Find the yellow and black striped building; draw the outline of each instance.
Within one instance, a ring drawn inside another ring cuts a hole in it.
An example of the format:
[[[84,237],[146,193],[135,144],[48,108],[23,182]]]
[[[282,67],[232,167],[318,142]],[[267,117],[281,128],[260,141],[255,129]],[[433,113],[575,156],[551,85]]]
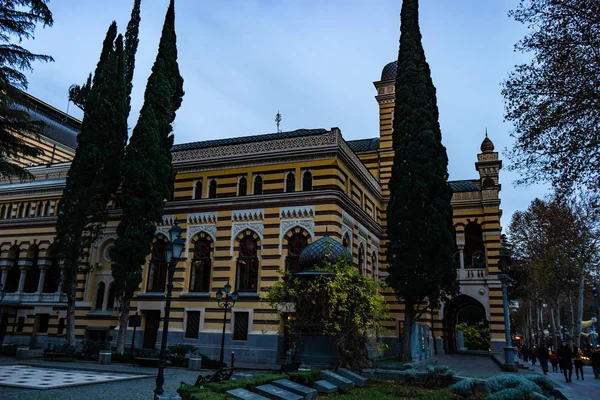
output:
[[[377,281],[385,277],[385,212],[393,158],[392,127],[396,62],[384,67],[381,79],[375,83],[381,129],[378,137],[346,141],[338,128],[302,130],[180,144],[173,146],[173,164],[177,173],[173,197],[167,202],[162,223],[156,229],[156,238],[144,268],[143,281],[132,305],[132,313],[141,315],[142,323],[135,338],[138,347],[155,348],[161,339],[161,315],[164,311],[166,270],[165,253],[169,227],[178,219],[186,245],[175,273],[175,285],[168,342],[192,344],[211,357],[219,354],[223,316],[213,294],[228,282],[241,294],[226,325],[226,351],[236,351],[236,360],[247,363],[274,364],[285,355],[286,343],[281,322],[287,315],[261,302],[265,289],[281,278],[278,270],[296,268],[300,250],[327,234],[351,251],[356,268]],[[33,97],[32,117],[44,120],[49,127],[39,139],[23,134],[45,152],[40,158],[13,160],[28,167],[36,180],[22,183],[0,181],[0,264],[6,295],[1,305],[0,335],[5,343],[38,344],[62,341],[65,330],[66,303],[59,286],[61,262],[52,255],[57,210],[69,166],[75,150],[79,122]],[[498,175],[502,164],[491,142],[486,136],[475,164],[476,179],[450,182],[454,190],[453,203],[461,294],[434,312],[422,316],[415,329],[414,359],[428,357],[433,340],[447,351],[456,351],[455,323],[459,310],[475,305],[485,312],[491,329],[493,351],[503,348],[504,319],[498,271],[498,259],[501,243],[500,208]],[[110,206],[110,222],[91,251],[85,270],[78,275],[76,338],[115,341],[118,324],[112,282],[110,254],[121,212],[117,201]],[[403,325],[403,306],[390,291],[383,291],[391,310],[384,339],[395,352]]]

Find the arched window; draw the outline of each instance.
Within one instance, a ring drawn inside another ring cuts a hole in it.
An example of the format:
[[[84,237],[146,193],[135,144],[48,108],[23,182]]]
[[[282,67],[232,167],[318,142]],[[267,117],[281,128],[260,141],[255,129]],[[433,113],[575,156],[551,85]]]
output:
[[[483,241],[483,234],[481,226],[474,222],[470,222],[465,229],[465,241],[464,256],[465,268],[485,268],[485,249]]]
[[[57,202],[55,206],[55,215],[60,215],[58,214],[62,213],[62,200],[61,200]]]
[[[343,247],[347,249],[347,250],[351,252],[352,251],[351,246],[350,237],[348,233],[347,233],[343,235],[342,243]]]
[[[206,238],[199,238],[194,245],[190,284],[190,292],[209,292],[210,288],[211,262],[211,242]]]
[[[48,249],[47,254],[49,255],[51,263],[49,268],[46,273],[44,284],[43,293],[54,293],[58,292],[61,277],[61,273],[60,269],[58,256],[55,252],[53,247]]]
[[[13,205],[11,204],[9,204],[7,209],[6,218],[7,219],[12,218]]]
[[[289,172],[286,176],[286,192],[294,192],[295,190],[295,175],[293,172]]]
[[[105,286],[104,282],[101,282],[97,287],[97,289],[95,307],[98,310],[102,310],[103,308],[104,297],[105,291]]]
[[[308,246],[307,238],[300,232],[296,232],[288,239],[287,248],[288,251],[286,259],[286,270],[292,273],[300,272],[298,267],[298,263],[300,254],[304,248]]]
[[[372,251],[371,260],[372,267],[374,279],[377,283],[379,279],[378,261],[377,254],[377,252],[376,251]]]
[[[115,286],[114,282],[110,284],[109,289],[107,303],[107,311],[112,311],[115,307],[114,302],[115,304]]]
[[[202,197],[202,188],[203,188],[201,179],[200,181],[199,179],[198,181],[196,181],[194,189],[194,199],[201,199]]]
[[[165,290],[167,269],[166,254],[166,250],[167,242],[163,235],[159,235],[156,239],[152,249],[150,265],[149,264],[148,281],[147,288],[148,292],[164,292]]]
[[[239,179],[238,186],[238,196],[246,196],[247,194],[247,179],[246,177],[242,177]]]
[[[29,201],[26,206],[25,216],[27,217],[31,217],[32,215],[32,209],[31,204]]]
[[[208,197],[211,198],[216,198],[217,196],[217,181],[214,179],[212,179],[209,184],[209,190]]]
[[[236,289],[240,292],[258,292],[258,247],[257,242],[253,237],[248,235],[241,239],[239,245],[239,252],[237,264],[237,272]]]
[[[42,202],[38,202],[37,204],[36,213],[36,217],[38,217],[42,216],[43,208],[43,204]]]
[[[25,216],[25,206],[23,202],[19,207],[19,213],[18,211],[19,218],[24,218]]]
[[[39,251],[36,245],[28,250],[28,257],[31,257],[32,261],[32,265],[27,272],[26,277],[24,288],[24,293],[33,293],[37,292],[38,285],[40,276],[39,259]]]
[[[19,284],[20,275],[19,262],[20,251],[19,247],[15,245],[9,251],[9,260],[12,261],[12,267],[10,267],[8,271],[6,280],[5,289],[7,293],[13,293],[17,292]]]
[[[0,219],[5,219],[6,217],[6,211],[7,207],[4,203],[0,209]]]
[[[259,175],[257,175],[254,179],[254,187],[253,194],[255,195],[259,195],[263,194],[263,178]]]
[[[312,189],[312,173],[309,171],[305,171],[303,174],[302,186],[302,190],[305,191],[311,191]]]
[[[358,268],[360,272],[364,275],[366,275],[365,261],[364,246],[360,245],[358,251]]]
[[[51,203],[49,201],[45,203],[44,217],[45,216],[50,216],[51,210]]]

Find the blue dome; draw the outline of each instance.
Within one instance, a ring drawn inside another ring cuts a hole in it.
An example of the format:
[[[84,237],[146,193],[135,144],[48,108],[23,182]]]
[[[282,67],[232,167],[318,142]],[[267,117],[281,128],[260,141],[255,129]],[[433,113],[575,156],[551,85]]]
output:
[[[351,260],[351,255],[349,251],[344,248],[342,244],[328,236],[322,238],[317,240],[305,248],[300,254],[298,263],[300,272],[301,271],[312,269],[329,255],[329,260],[334,260],[341,257],[345,257]]]
[[[381,76],[381,81],[394,80],[395,80],[397,72],[397,61],[394,61],[389,63],[383,68]]]

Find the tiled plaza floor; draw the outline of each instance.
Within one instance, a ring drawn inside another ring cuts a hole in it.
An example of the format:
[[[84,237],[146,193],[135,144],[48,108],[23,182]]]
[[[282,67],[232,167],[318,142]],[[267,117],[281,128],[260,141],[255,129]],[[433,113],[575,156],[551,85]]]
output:
[[[111,382],[123,380],[143,378],[143,375],[133,375],[113,373],[103,373],[69,370],[61,370],[46,368],[39,368],[23,365],[4,365],[0,367],[0,386],[6,386],[22,388],[43,390],[107,382]]]
[[[438,354],[433,357],[433,360],[437,360],[438,365],[446,365],[458,375],[476,378],[480,378],[484,379],[493,376],[504,373],[500,367],[488,356],[455,354],[454,354]]]

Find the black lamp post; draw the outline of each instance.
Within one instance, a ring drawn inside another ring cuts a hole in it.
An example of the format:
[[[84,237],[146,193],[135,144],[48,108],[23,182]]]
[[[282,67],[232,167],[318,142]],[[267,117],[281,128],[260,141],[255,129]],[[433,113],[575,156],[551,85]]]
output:
[[[220,366],[222,366],[224,362],[224,350],[225,332],[226,324],[227,312],[232,309],[238,299],[239,295],[236,291],[230,294],[231,286],[228,282],[224,287],[224,293],[220,288],[216,293],[216,298],[218,302],[218,306],[224,310],[223,323],[222,337],[221,341],[220,358]],[[231,302],[228,300],[231,299]]]
[[[1,282],[0,284],[0,303],[2,303],[4,298],[5,298],[6,292],[4,285]],[[0,310],[0,326],[2,326],[3,312],[3,307],[1,307]],[[4,333],[6,332],[1,332],[2,339],[4,336]],[[0,343],[3,342],[3,339],[2,340]]]
[[[156,399],[164,393],[163,385],[164,383],[164,370],[167,361],[166,352],[171,302],[173,283],[173,278],[176,266],[178,262],[185,243],[181,238],[181,233],[182,229],[178,226],[178,222],[176,219],[174,225],[170,228],[169,233],[170,242],[167,246],[166,251],[166,260],[168,260],[168,271],[167,290],[164,319],[160,353],[160,357],[158,373],[156,380],[156,387],[154,391]]]
[[[500,252],[500,257],[499,261],[501,273],[499,277],[502,284],[502,290],[504,314],[505,336],[505,343],[504,352],[505,362],[504,367],[506,371],[510,371],[517,372],[517,367],[514,361],[514,351],[511,343],[510,326],[510,316],[507,292],[507,286],[511,278],[507,274],[507,268],[510,256],[502,250]]]
[[[599,290],[597,281],[593,286],[593,292],[595,301],[596,319],[596,333],[600,335],[600,313],[599,294],[598,292]]]

